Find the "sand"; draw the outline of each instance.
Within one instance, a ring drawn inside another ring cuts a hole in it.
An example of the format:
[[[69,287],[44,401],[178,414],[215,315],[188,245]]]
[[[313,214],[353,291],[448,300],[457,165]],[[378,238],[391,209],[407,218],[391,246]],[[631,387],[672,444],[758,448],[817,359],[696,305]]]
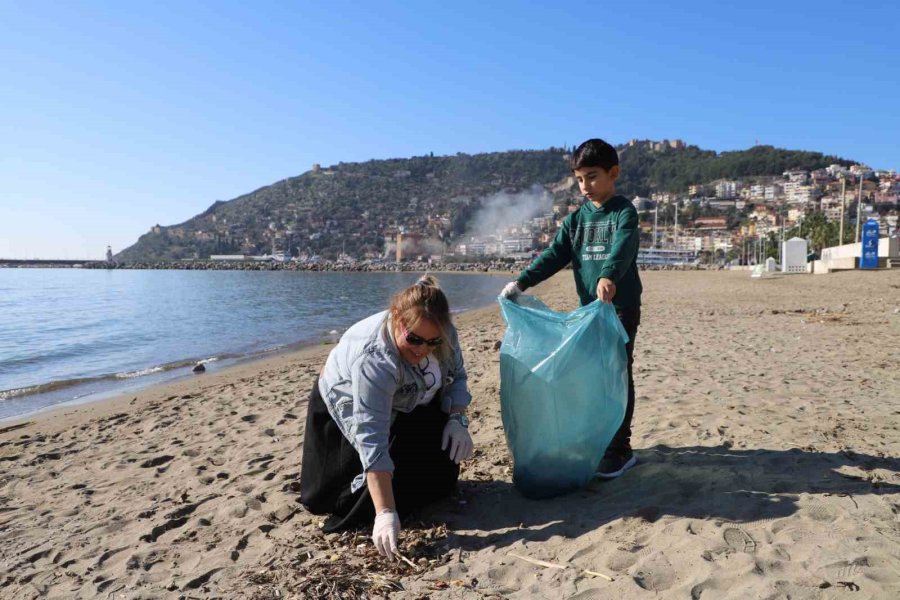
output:
[[[474,399],[470,412],[477,453],[463,468],[459,495],[404,523],[403,553],[411,561],[389,564],[375,555],[366,530],[326,536],[319,529],[321,518],[307,513],[297,502],[306,397],[329,348],[325,346],[192,377],[121,398],[56,411],[0,427],[0,598],[265,598],[389,596],[395,598],[898,598],[900,589],[900,270],[752,280],[746,272],[645,272],[643,322],[637,338],[634,440],[639,465],[615,481],[595,481],[582,491],[544,501],[525,500],[513,487],[500,418],[498,350],[504,327],[496,306],[457,317]],[[564,272],[534,290],[556,310],[575,308],[572,274]]]

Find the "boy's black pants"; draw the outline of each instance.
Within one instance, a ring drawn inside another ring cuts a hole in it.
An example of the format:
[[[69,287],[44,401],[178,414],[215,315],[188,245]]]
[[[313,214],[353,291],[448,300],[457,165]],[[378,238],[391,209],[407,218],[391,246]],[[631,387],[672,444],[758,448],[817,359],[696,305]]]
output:
[[[627,357],[628,389],[627,406],[623,422],[613,438],[608,448],[607,453],[622,452],[631,448],[630,442],[631,436],[631,425],[633,418],[635,399],[633,372],[633,355],[637,330],[639,326],[641,313],[640,306],[625,308],[617,308],[617,314],[629,338],[626,348]]]

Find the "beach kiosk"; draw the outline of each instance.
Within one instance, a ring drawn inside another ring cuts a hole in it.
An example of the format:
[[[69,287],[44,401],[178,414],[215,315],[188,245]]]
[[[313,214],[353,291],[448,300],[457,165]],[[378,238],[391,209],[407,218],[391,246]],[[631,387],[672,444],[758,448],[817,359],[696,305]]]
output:
[[[808,243],[806,239],[795,237],[782,242],[782,272],[786,274],[795,273],[807,273],[807,263]]]
[[[874,269],[878,268],[879,245],[879,222],[873,219],[869,219],[863,226],[862,237],[862,245],[859,266],[860,269]]]

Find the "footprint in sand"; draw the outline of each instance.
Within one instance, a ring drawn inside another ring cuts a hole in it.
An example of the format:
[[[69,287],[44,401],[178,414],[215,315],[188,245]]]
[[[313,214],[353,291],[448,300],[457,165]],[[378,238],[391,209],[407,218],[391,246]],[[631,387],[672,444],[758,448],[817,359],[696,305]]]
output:
[[[197,577],[187,582],[182,588],[183,592],[189,589],[196,589],[207,583],[212,576],[223,569],[223,567],[216,567]]]
[[[107,550],[100,556],[94,568],[98,568],[103,566],[103,564],[113,556],[129,548],[128,546],[124,546],[118,548]]]
[[[163,558],[154,550],[145,555],[141,553],[133,554],[126,563],[126,570],[129,571],[143,569],[145,572],[150,570],[155,564],[163,562]]]
[[[617,552],[607,559],[606,564],[607,568],[614,572],[624,572],[635,564],[640,557],[634,553],[617,551]]]
[[[610,597],[608,591],[603,589],[601,586],[597,588],[594,588],[583,590],[573,595],[568,597],[571,600],[605,600]]]
[[[862,556],[850,561],[841,561],[825,565],[824,570],[839,579],[849,579],[863,574],[865,569],[871,566],[868,557]]]
[[[743,530],[736,528],[727,528],[723,533],[724,540],[729,547],[735,551],[747,553],[755,553],[757,545],[751,536]]]
[[[166,463],[174,459],[176,457],[169,455],[163,455],[146,461],[139,466],[142,468],[150,468],[158,466]]]
[[[523,586],[522,575],[522,571],[507,565],[494,567],[488,570],[487,579],[490,583],[490,592],[494,594],[506,595],[521,590]]]
[[[637,585],[644,589],[657,592],[669,589],[675,581],[676,574],[671,564],[663,554],[656,553],[640,563],[637,572],[632,576]]]
[[[806,514],[813,520],[824,523],[829,523],[835,521],[837,517],[832,509],[831,509],[823,503],[819,502],[812,502],[805,510]]]
[[[715,582],[711,580],[707,580],[694,586],[690,591],[691,600],[701,600],[704,596],[704,592],[710,592],[706,594],[706,598],[722,597],[720,586]]]

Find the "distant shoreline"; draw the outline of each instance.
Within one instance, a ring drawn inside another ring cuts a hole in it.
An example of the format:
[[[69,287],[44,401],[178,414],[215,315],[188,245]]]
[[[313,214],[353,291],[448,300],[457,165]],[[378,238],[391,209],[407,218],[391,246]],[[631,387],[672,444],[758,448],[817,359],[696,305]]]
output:
[[[480,273],[489,274],[518,273],[530,264],[531,260],[441,263],[419,261],[395,263],[321,261],[316,263],[264,261],[216,261],[199,259],[146,262],[111,263],[104,261],[32,260],[10,260],[0,259],[0,268],[64,268],[98,270],[206,270],[229,271],[282,271],[307,272],[382,273],[414,272],[449,273]],[[639,270],[722,270],[715,265],[682,266],[678,265],[642,265]]]
[[[318,272],[322,271],[335,272],[488,272],[518,271],[526,267],[531,261],[504,261],[449,263],[432,263],[421,261],[415,261],[399,263],[325,261],[313,262],[283,262],[258,260],[244,261],[218,261],[197,259],[183,260],[111,263],[106,261],[95,261],[0,259],[0,268],[59,268],[149,270],[276,270]]]

